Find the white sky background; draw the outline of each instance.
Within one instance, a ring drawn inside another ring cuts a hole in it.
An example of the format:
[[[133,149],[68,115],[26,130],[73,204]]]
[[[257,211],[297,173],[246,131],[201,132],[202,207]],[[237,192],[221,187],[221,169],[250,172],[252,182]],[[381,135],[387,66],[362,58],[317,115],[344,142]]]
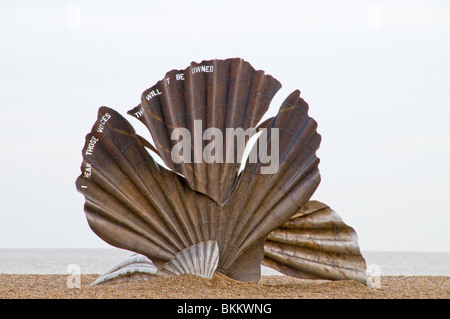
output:
[[[278,1],[241,1],[144,1],[140,2],[50,1],[0,1],[0,8],[0,162],[0,248],[85,248],[110,247],[90,230],[83,211],[84,197],[75,190],[75,180],[80,173],[81,155],[85,135],[90,131],[101,105],[112,107],[128,118],[141,135],[148,138],[149,134],[141,123],[125,113],[139,103],[141,93],[159,80],[171,69],[183,69],[193,61],[218,58],[240,57],[277,78],[284,85],[271,104],[276,109],[290,92],[298,88],[310,106],[310,115],[317,120],[322,140],[319,152],[322,181],[313,198],[328,203],[358,234],[362,250],[450,251],[450,48],[450,3],[446,1]]]

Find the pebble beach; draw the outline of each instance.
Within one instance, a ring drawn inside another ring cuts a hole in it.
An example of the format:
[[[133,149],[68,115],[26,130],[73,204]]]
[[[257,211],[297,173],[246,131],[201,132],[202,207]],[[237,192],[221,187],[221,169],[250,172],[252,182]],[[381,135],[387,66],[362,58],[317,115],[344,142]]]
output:
[[[99,275],[92,274],[80,275],[79,287],[70,288],[68,284],[69,275],[0,274],[0,299],[242,299],[368,299],[450,299],[450,276],[381,276],[379,288],[371,288],[354,281],[305,280],[284,276],[263,276],[259,283],[236,281],[216,272],[211,280],[190,275],[185,275],[169,278],[155,277],[147,280],[128,282],[107,283],[95,286],[90,285]]]

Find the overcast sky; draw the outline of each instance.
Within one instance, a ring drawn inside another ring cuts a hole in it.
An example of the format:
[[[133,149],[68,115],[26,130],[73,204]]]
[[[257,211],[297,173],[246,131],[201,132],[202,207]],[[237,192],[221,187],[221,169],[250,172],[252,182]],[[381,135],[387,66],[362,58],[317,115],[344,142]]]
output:
[[[450,251],[450,31],[450,2],[446,1],[273,1],[123,1],[126,5],[110,1],[0,1],[0,148],[1,152],[0,187],[0,248],[97,248],[110,247],[90,230],[83,211],[84,197],[75,190],[75,180],[80,173],[81,155],[85,135],[90,131],[100,106],[108,105],[127,117],[141,135],[150,136],[141,123],[125,113],[140,102],[141,93],[161,79],[168,70],[185,68],[193,61],[199,62],[206,59],[240,57],[277,78],[284,85],[273,100],[271,116],[288,94],[298,88],[310,106],[310,115],[317,120],[322,140],[319,152],[322,181],[313,197],[330,205],[358,233],[361,250]]]

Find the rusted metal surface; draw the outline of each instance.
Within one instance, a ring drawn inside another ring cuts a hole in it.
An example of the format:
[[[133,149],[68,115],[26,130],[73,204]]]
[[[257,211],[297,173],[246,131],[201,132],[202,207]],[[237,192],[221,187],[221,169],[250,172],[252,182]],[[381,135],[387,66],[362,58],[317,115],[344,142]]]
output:
[[[240,58],[193,63],[185,70],[168,72],[163,79],[143,93],[141,104],[129,112],[147,126],[155,143],[156,149],[142,137],[138,136],[130,123],[116,111],[107,107],[100,107],[97,120],[86,138],[80,176],[76,181],[77,189],[86,199],[84,208],[89,225],[98,236],[112,245],[141,254],[149,258],[160,273],[175,274],[193,271],[199,275],[210,276],[212,267],[232,278],[244,281],[259,281],[261,262],[265,253],[267,236],[290,220],[308,201],[320,183],[319,160],[316,155],[322,137],[316,132],[317,124],[308,114],[308,106],[297,90],[287,97],[276,116],[263,124],[269,134],[260,136],[253,148],[266,147],[269,155],[278,154],[278,170],[264,175],[262,168],[267,166],[263,156],[255,162],[248,159],[242,172],[238,174],[240,153],[235,149],[232,163],[195,162],[196,147],[192,144],[192,162],[176,164],[172,159],[171,151],[175,145],[170,135],[175,128],[186,128],[195,135],[195,120],[202,120],[201,135],[209,128],[250,128],[256,126],[266,111],[273,96],[281,85],[272,77],[254,69]],[[157,152],[169,169],[164,168],[155,162],[148,149]],[[209,264],[190,267],[189,263],[200,263],[204,261]],[[279,136],[275,144],[272,139],[276,131]],[[232,150],[224,148],[224,155]],[[218,252],[218,260],[211,257]],[[259,155],[264,155],[258,148]]]

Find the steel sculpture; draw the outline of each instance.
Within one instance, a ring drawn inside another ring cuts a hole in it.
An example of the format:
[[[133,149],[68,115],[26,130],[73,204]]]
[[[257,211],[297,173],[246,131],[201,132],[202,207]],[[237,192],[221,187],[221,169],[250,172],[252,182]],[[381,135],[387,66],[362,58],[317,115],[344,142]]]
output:
[[[318,124],[308,114],[308,106],[297,89],[285,99],[276,116],[261,122],[275,93],[281,88],[281,84],[271,76],[255,69],[247,62],[238,58],[193,63],[185,70],[172,70],[160,81],[143,92],[140,104],[128,112],[144,124],[151,133],[153,144],[137,134],[128,120],[111,108],[100,107],[96,121],[86,138],[80,175],[76,182],[77,190],[85,196],[84,209],[90,228],[108,244],[137,253],[101,276],[95,283],[121,278],[140,278],[148,276],[170,276],[189,273],[208,278],[218,271],[234,279],[244,281],[260,281],[262,263],[288,275],[302,278],[351,279],[366,283],[365,262],[359,249],[356,233],[341,220],[337,214],[324,204],[309,200],[320,183],[317,153],[321,139],[316,130]],[[259,136],[240,171],[245,149],[249,144],[250,137],[259,132]],[[154,156],[159,156],[167,168],[157,163]]]

